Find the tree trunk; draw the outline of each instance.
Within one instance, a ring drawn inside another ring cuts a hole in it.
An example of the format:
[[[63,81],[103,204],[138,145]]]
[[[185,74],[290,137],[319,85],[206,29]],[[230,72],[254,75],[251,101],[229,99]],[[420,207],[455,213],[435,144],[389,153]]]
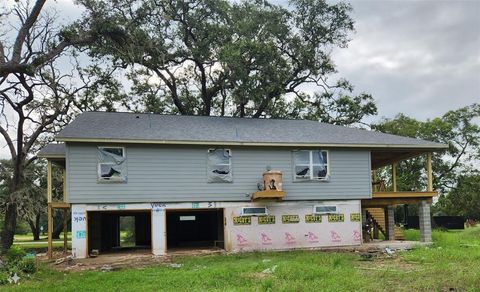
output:
[[[40,240],[40,214],[36,214],[35,218],[35,222],[32,220],[28,220],[29,225],[31,229],[33,236],[33,240],[35,241]]]
[[[64,223],[64,213],[66,212],[58,212],[59,214],[53,218],[54,224],[52,235],[52,238],[55,239],[60,239],[60,235],[63,231]],[[71,219],[67,218],[68,221],[71,221],[69,220]],[[69,213],[67,211],[67,217]]]
[[[12,202],[8,202],[6,207],[4,225],[1,238],[2,251],[6,251],[10,248],[13,243],[14,236],[17,223],[17,204]]]

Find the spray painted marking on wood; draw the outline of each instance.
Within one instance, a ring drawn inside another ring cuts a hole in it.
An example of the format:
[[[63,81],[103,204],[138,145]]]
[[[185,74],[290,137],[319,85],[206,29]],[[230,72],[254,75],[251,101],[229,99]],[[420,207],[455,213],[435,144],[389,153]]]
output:
[[[158,202],[156,203],[151,203],[151,207],[153,211],[153,212],[158,213],[163,212],[163,211],[167,206],[167,204],[166,203]]]
[[[79,239],[85,239],[86,237],[86,231],[84,230],[79,230],[81,231],[77,231],[76,234],[76,238]]]
[[[86,221],[86,216],[75,216],[74,215],[73,220],[75,223],[82,222]]]

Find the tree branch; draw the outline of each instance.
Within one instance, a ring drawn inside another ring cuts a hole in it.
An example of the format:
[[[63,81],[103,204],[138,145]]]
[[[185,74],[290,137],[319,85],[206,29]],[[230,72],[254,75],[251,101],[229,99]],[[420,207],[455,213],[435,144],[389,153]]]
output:
[[[22,49],[24,42],[28,32],[36,21],[43,7],[47,0],[37,0],[32,10],[20,29],[17,35],[13,48],[12,61],[18,64],[20,61]]]
[[[5,64],[6,60],[4,46],[0,40],[0,66],[4,64]]]
[[[5,139],[7,143],[8,148],[9,148],[12,160],[15,160],[16,158],[16,153],[15,148],[13,142],[10,137],[8,133],[5,128],[3,128],[0,124],[0,132]]]
[[[165,75],[161,73],[159,69],[153,68],[152,69],[165,83],[169,89],[170,89],[172,98],[175,105],[181,114],[187,114],[187,112],[183,104],[180,100],[177,93],[177,89],[174,74],[169,71],[168,69],[164,69],[169,75],[172,80],[171,82],[167,79]]]

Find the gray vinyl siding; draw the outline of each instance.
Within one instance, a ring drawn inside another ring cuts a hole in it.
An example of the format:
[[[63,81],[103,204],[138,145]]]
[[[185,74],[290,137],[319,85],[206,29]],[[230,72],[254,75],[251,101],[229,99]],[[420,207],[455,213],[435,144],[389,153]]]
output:
[[[370,151],[366,150],[329,149],[330,180],[326,182],[316,181],[294,182],[292,166],[292,149],[282,148],[240,147],[229,147],[232,151],[232,163],[233,183],[207,183],[206,171],[207,147],[203,146],[122,145],[126,150],[128,178],[126,183],[97,182],[97,146],[105,146],[83,143],[81,144],[67,144],[67,173],[68,201],[72,203],[107,203],[164,202],[217,201],[249,201],[249,194],[257,190],[257,185],[268,164],[274,170],[281,170],[283,174],[283,188],[286,193],[286,200],[309,200],[354,199],[371,198],[370,165]]]

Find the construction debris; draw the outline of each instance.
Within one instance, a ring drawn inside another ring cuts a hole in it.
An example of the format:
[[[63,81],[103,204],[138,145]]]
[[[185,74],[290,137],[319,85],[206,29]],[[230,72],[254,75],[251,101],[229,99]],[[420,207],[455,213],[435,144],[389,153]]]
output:
[[[361,255],[360,253],[361,260],[364,261],[372,261],[375,255],[374,253],[362,253]]]
[[[171,268],[177,268],[175,269],[180,268],[184,265],[183,264],[173,263],[172,263],[167,266]]]
[[[387,246],[384,250],[386,254],[387,253],[390,257],[391,256],[395,255],[395,251],[391,249],[388,247]]]
[[[275,271],[277,267],[277,265],[272,266],[274,267],[268,268],[262,271],[263,274],[273,274]]]
[[[73,257],[72,256],[68,256],[66,257],[60,258],[56,260],[54,264],[57,265],[61,264],[65,262],[69,264],[73,261]]]
[[[113,270],[113,267],[110,265],[103,265],[100,270],[103,272],[108,272]]]

